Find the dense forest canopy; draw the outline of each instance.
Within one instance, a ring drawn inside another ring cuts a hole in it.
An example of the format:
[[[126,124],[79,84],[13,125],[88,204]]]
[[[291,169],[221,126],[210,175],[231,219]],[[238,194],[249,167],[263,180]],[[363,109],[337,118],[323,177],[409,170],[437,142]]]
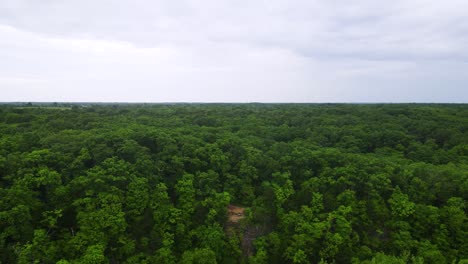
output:
[[[375,105],[331,104],[147,104],[127,105],[123,104],[21,105],[0,105],[0,263],[354,263],[468,263],[468,231],[467,210],[468,188],[468,105],[402,104]],[[228,222],[228,207],[239,208],[245,215],[238,223]]]

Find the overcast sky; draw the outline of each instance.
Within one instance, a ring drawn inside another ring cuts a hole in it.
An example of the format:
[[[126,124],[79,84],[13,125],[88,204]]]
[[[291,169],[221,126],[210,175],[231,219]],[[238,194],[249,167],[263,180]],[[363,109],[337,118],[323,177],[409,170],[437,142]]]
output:
[[[365,0],[262,0],[208,0],[152,1],[130,0],[0,0],[0,101],[205,102],[468,102],[468,0],[397,0],[387,1]]]

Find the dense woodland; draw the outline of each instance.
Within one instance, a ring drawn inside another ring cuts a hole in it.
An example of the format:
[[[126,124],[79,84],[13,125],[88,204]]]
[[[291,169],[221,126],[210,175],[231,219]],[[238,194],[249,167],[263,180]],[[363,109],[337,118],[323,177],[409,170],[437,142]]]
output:
[[[54,105],[11,105],[0,106],[0,263],[351,263],[468,263],[468,105],[402,104],[377,105],[329,104],[222,104]],[[245,218],[236,224],[228,224],[227,205],[245,206]]]

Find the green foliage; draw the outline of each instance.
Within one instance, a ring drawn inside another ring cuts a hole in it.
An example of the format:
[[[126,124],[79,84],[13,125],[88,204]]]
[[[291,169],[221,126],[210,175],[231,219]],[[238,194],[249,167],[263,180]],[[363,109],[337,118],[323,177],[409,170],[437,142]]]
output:
[[[0,263],[313,263],[466,263],[468,258],[468,105],[432,105],[404,104],[381,105],[295,104],[265,104],[89,105],[74,105],[57,112],[51,108],[0,106]],[[228,205],[244,207],[245,218],[236,223],[229,222]]]
[[[390,207],[393,215],[397,217],[406,217],[414,213],[415,204],[410,201],[409,202],[408,195],[407,195],[401,192],[401,191],[398,186],[396,189],[389,200]]]
[[[199,248],[192,250],[184,252],[180,263],[183,264],[216,264],[216,256],[214,252],[212,250],[204,248],[198,249]]]

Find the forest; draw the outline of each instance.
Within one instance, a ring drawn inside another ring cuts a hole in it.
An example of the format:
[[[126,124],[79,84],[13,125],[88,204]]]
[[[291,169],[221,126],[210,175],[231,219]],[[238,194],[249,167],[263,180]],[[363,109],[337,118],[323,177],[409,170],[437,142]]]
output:
[[[0,263],[90,263],[345,263],[468,263],[468,104],[119,104],[0,104]]]

